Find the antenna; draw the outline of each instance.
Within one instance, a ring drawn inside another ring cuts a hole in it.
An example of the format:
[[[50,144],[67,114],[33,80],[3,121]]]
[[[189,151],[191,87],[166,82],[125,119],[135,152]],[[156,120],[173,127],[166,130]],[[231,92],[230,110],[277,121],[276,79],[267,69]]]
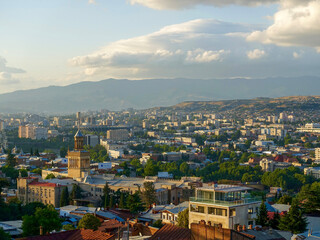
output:
[[[79,112],[78,111],[76,115],[77,119],[78,131],[80,130],[80,121],[81,113]]]

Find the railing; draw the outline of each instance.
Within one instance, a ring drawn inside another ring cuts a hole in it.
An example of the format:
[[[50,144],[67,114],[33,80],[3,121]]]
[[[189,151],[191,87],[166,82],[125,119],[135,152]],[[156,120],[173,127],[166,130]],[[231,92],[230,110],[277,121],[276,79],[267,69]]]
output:
[[[225,201],[219,200],[209,199],[194,197],[190,197],[190,202],[194,202],[211,204],[225,206],[231,206],[242,205],[251,203],[260,202],[262,201],[262,197],[246,198],[240,200],[232,201]]]

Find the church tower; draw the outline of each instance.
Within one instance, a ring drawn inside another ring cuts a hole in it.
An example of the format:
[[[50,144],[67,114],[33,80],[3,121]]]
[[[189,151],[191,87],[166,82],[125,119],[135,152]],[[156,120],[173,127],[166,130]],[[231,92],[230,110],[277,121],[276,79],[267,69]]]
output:
[[[79,112],[77,115],[78,119],[78,130],[74,137],[74,150],[72,151],[68,151],[68,176],[72,178],[83,178],[90,173],[90,156],[89,152],[84,150],[83,145],[84,147],[84,137],[81,132],[80,129],[80,115]]]

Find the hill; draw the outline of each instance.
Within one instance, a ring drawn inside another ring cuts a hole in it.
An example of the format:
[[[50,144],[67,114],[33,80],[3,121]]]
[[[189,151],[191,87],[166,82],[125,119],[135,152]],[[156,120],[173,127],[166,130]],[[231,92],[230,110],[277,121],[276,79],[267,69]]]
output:
[[[199,80],[193,79],[163,79],[141,80],[137,81],[108,79],[97,82],[82,82],[66,86],[53,86],[29,90],[17,91],[10,93],[0,94],[0,112],[5,113],[25,112],[44,113],[66,113],[79,111],[104,109],[115,110],[127,109],[128,108],[143,109],[161,106],[171,106],[182,102],[191,101],[214,101],[232,99],[249,99],[261,97],[273,98],[287,96],[305,96],[318,95],[320,91],[320,77],[298,77],[296,78],[240,79]]]

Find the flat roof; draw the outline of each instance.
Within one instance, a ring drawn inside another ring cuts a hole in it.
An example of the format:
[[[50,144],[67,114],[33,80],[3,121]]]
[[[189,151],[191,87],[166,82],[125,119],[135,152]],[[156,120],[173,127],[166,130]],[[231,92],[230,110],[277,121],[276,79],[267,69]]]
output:
[[[237,192],[251,190],[253,189],[249,187],[246,187],[235,185],[217,184],[215,185],[204,187],[200,187],[196,189],[199,190],[209,191],[220,192],[226,192],[224,193],[231,192]]]

